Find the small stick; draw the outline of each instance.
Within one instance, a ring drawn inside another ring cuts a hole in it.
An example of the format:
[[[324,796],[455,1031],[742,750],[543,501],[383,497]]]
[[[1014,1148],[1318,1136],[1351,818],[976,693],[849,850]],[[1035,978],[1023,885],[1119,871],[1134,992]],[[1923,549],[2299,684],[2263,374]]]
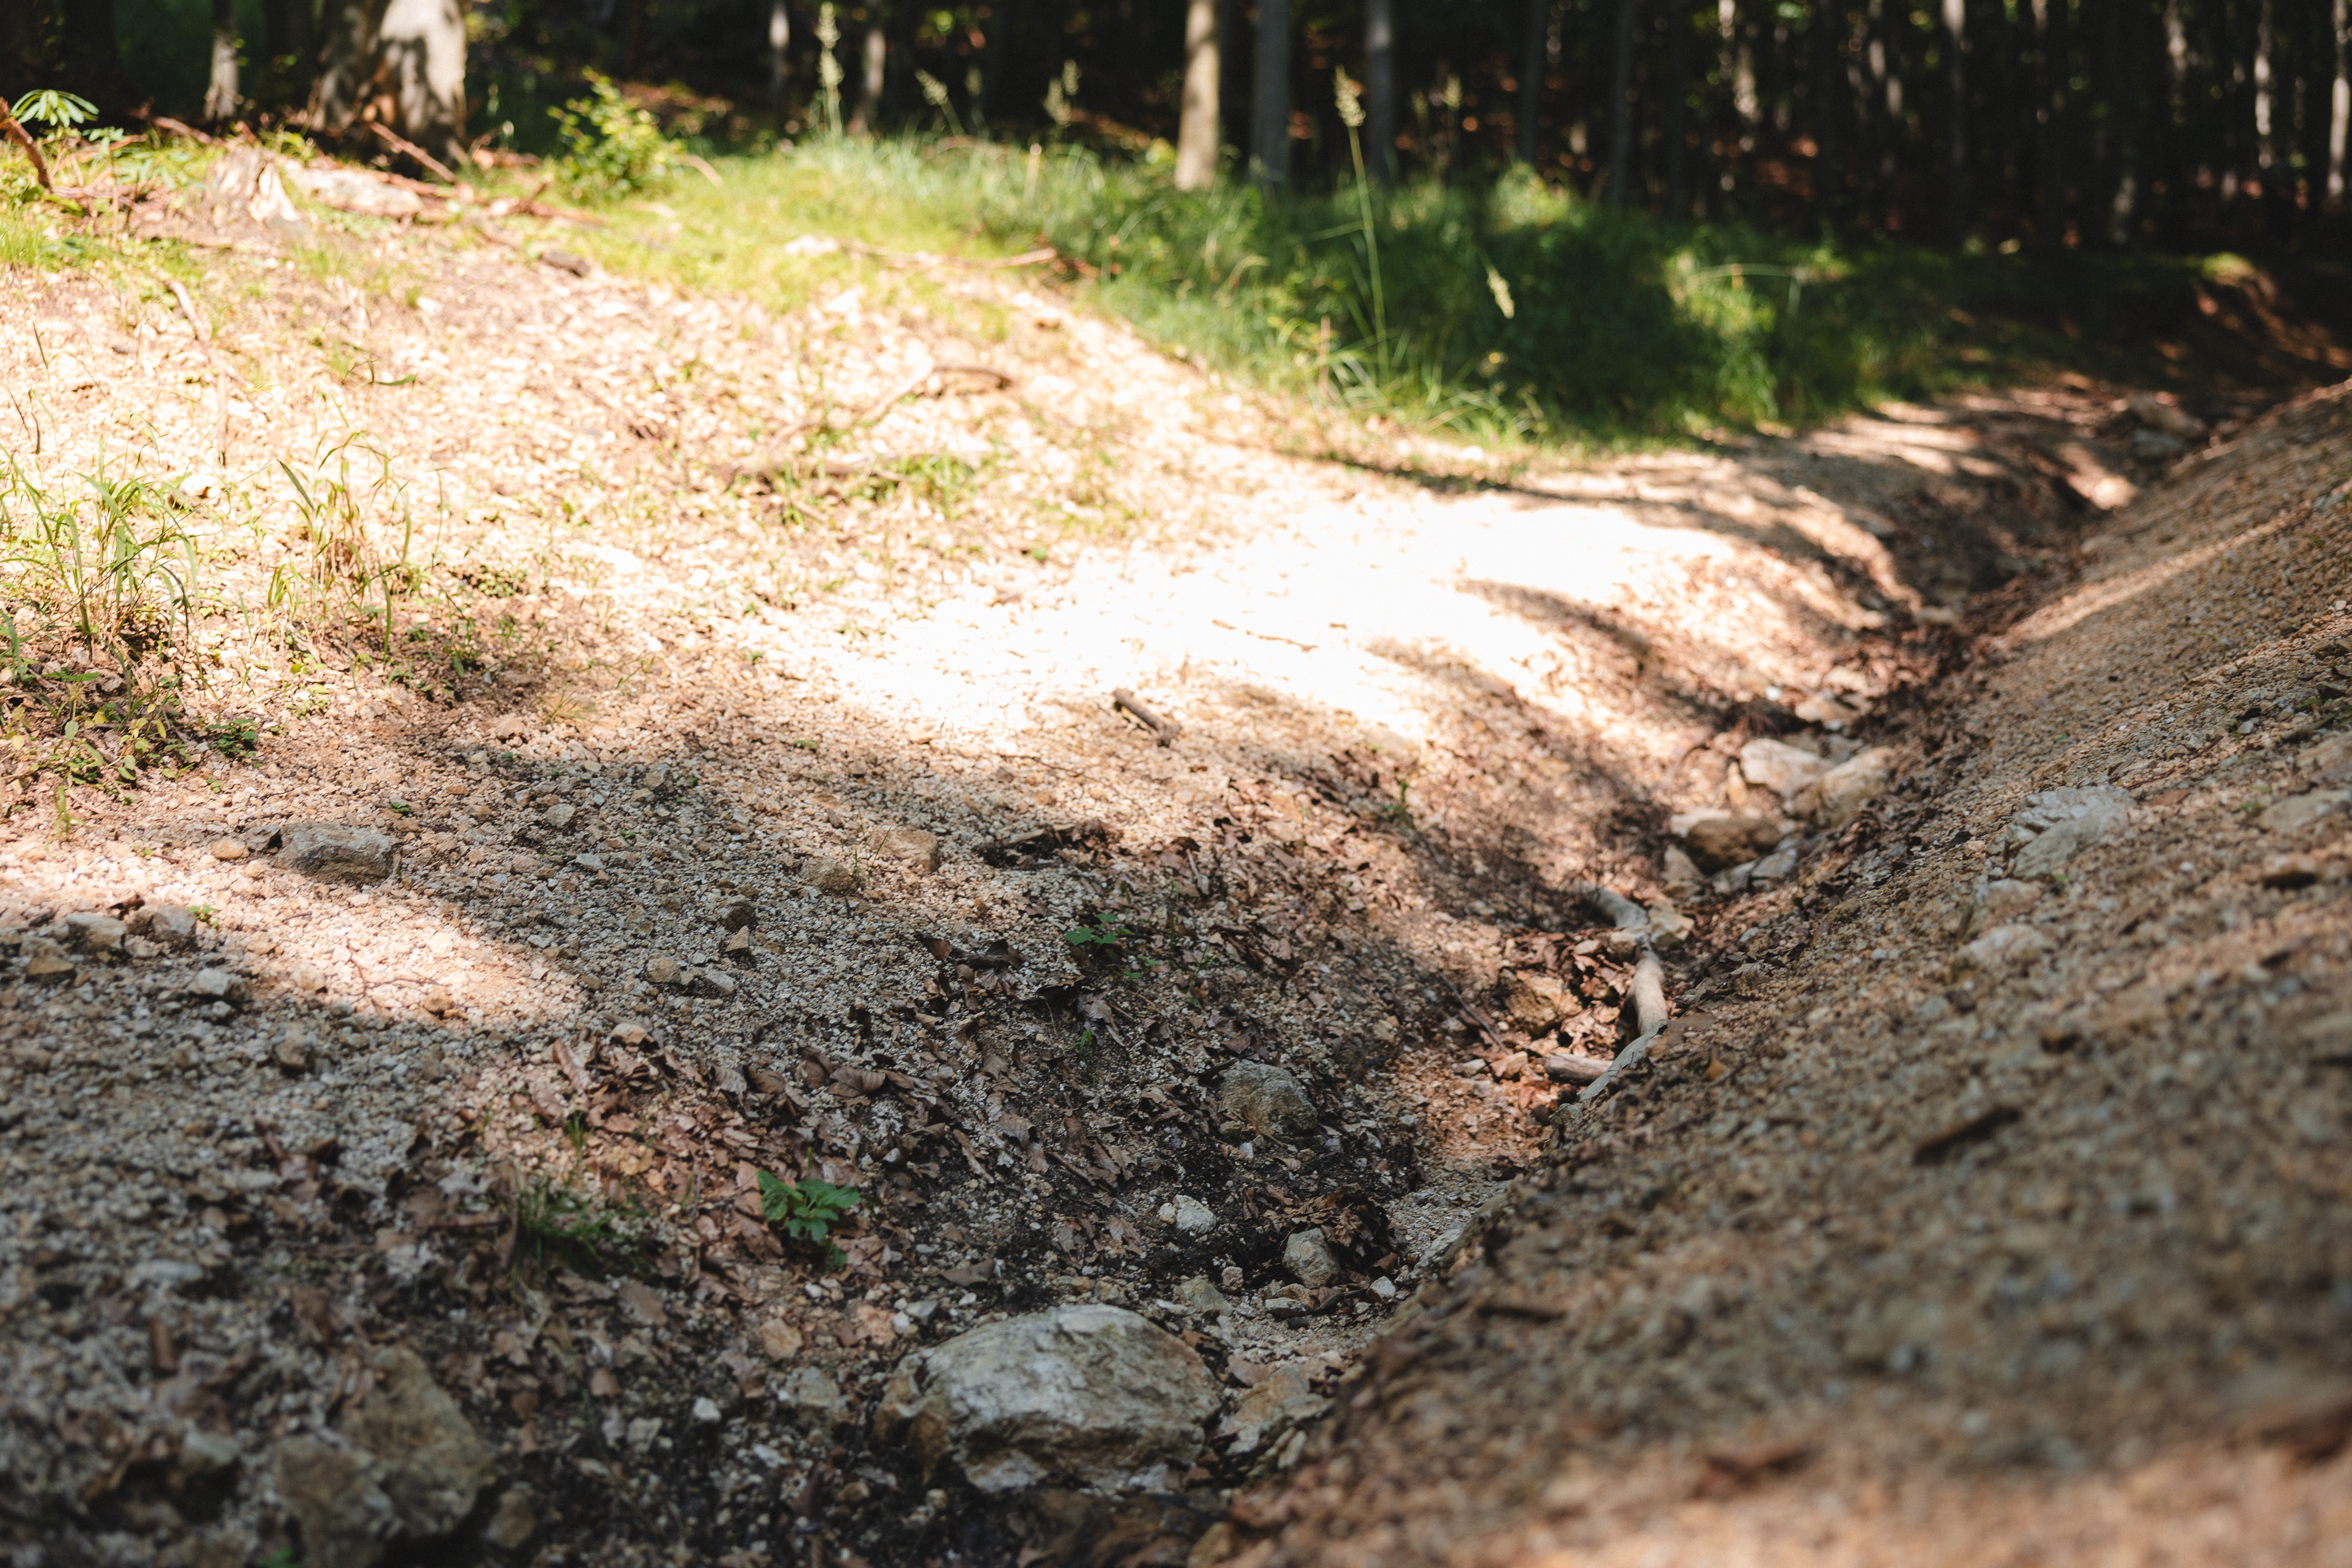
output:
[[[1147,706],[1129,689],[1122,688],[1113,689],[1113,709],[1129,713],[1152,732],[1159,746],[1167,747],[1182,733],[1182,726],[1175,721],[1159,715]]]
[[[37,182],[46,194],[56,195],[45,159],[34,141],[9,111],[5,101],[0,101],[0,132],[20,147],[30,159]]]

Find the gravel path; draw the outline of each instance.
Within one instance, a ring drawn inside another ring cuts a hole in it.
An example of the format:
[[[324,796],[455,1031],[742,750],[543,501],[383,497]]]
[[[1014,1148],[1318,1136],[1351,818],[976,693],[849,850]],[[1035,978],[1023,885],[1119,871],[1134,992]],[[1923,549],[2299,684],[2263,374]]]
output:
[[[788,318],[541,267],[456,236],[351,225],[306,268],[240,228],[202,289],[210,343],[140,278],[6,276],[5,310],[43,327],[0,367],[70,417],[13,451],[54,496],[100,463],[182,481],[210,606],[175,667],[215,745],[121,792],[23,777],[1,830],[0,1520],[23,1563],[373,1562],[373,1541],[547,1563],[1087,1562],[1103,1538],[1175,1562],[1254,1473],[1328,1476],[1317,1412],[1398,1369],[1475,1322],[1512,1369],[1547,1335],[1588,1334],[1547,1362],[1543,1437],[1517,1459],[1449,1439],[1499,1489],[1564,1455],[1672,1443],[1796,1396],[1898,1424],[1902,1376],[2089,1377],[2096,1337],[1971,1336],[1904,1249],[1956,1237],[2001,1311],[2087,1312],[2086,1269],[2049,1283],[2084,1215],[2235,1214],[2113,1121],[2065,1129],[2148,1166],[2112,1192],[2009,1165],[1999,1224],[1940,1207],[2028,1105],[2105,1072],[2101,1018],[2172,984],[2067,970],[1933,997],[1973,879],[2025,792],[2116,770],[2026,731],[1993,775],[1963,707],[1921,707],[1920,686],[1969,647],[1953,624],[2023,607],[2017,574],[2069,557],[2070,499],[2132,471],[2104,395],[1892,411],[1804,439],[1541,470],[1257,402],[1035,290],[826,261],[816,306]],[[1002,1317],[1074,1301],[1129,1306],[1194,1347],[1229,1402],[1172,1502],[984,1497],[874,1434],[872,1408],[905,1355]],[[1891,734],[1904,757],[1900,801],[1841,836],[1792,833],[1793,879],[1744,865],[1718,893],[1666,856],[1672,825],[1769,805],[1740,749],[1770,735],[1827,763]],[[2056,722],[2068,700],[2021,685],[2158,558],[2208,513],[2162,499],[2127,514],[2082,588],[2008,633],[2003,699]],[[1637,941],[1584,900],[1598,881],[1646,905],[1675,1007],[1716,997],[1592,1118],[1568,1114],[1554,1056],[1604,1061],[1632,1039]],[[2202,835],[2294,750],[2212,784],[2186,731],[2132,785],[2132,835]],[[1782,1190],[1850,1146],[1896,1170],[1944,1127],[1957,1154],[1866,1224]],[[417,591],[356,618],[289,472],[350,499],[360,561],[415,566]],[[2189,995],[2231,1006],[2332,948],[2228,946],[2219,901]],[[2104,1455],[2089,1416],[2033,1428],[1979,1401],[1952,1417],[1996,1458]],[[51,626],[11,710],[28,743],[95,656]],[[768,1223],[762,1179],[855,1186],[858,1204],[820,1243]],[[2111,942],[2208,918],[2169,874],[2116,901]],[[1461,1505],[1404,1504],[1465,1542],[1521,1527],[1474,1486]],[[779,430],[911,387],[868,422],[775,461]],[[2210,1307],[2149,1285],[2141,1335],[2211,1335]],[[2284,1305],[2213,1356],[2278,1354],[2320,1320]],[[1315,1119],[1293,1124],[1233,1087],[1249,1065],[1289,1075]],[[2336,1145],[2316,1133],[2271,1178],[2323,1192]],[[2210,1047],[2146,1104],[2214,1077],[2276,1096]],[[2177,704],[2154,650],[2113,704]],[[2274,1295],[2257,1230],[2231,1234],[2249,1297]],[[1845,1030],[1889,1058],[1896,1103],[1840,1047]],[[1665,1108],[1693,1063],[1731,1110]],[[1673,1362],[1719,1324],[1734,1376]],[[2098,908],[2086,882],[2047,896],[2027,925]],[[2261,438],[2171,497],[2257,471]],[[1227,1548],[1277,1520],[1244,1491]],[[2284,900],[2324,921],[2335,870]],[[1329,1270],[1289,1250],[1315,1229]]]

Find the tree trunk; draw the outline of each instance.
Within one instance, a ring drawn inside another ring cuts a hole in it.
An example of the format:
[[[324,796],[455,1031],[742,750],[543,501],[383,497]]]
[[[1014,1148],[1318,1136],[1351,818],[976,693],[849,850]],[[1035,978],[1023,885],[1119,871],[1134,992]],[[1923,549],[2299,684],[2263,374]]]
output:
[[[2273,237],[2284,237],[2290,228],[2292,205],[2288,189],[2292,175],[2284,160],[2279,156],[2277,87],[2275,54],[2276,34],[2273,0],[2260,0],[2252,68],[2257,171],[2262,188],[2261,202],[2266,227]]]
[[[1185,33],[1185,63],[1174,181],[1178,190],[1205,190],[1215,182],[1221,142],[1220,89],[1221,83],[1220,0],[1188,0]]]
[[[1264,187],[1278,190],[1286,186],[1290,166],[1288,74],[1289,0],[1259,0],[1257,18],[1257,50],[1252,179]]]
[[[265,43],[268,58],[264,79],[275,102],[292,105],[307,100],[317,67],[317,39],[314,8],[310,0],[268,0],[264,12]]]
[[[1519,163],[1532,166],[1538,163],[1540,142],[1540,119],[1546,50],[1551,0],[1526,0],[1526,9],[1517,109],[1517,152]]]
[[[373,74],[392,101],[394,130],[454,169],[467,157],[463,135],[467,110],[465,88],[467,42],[460,0],[389,0],[376,31],[376,68]]]
[[[235,115],[239,102],[239,39],[236,0],[212,0],[213,21],[207,88],[203,113],[206,121],[222,122]]]
[[[2111,106],[2116,123],[2116,177],[2109,207],[2107,237],[2109,244],[2120,247],[2133,244],[2140,200],[2141,120],[2146,72],[2145,42],[2147,35],[2146,18],[2139,5],[2126,3],[2118,5],[2121,35],[2117,42],[2119,84]]]
[[[868,13],[875,16],[863,32],[860,43],[857,100],[847,129],[851,135],[867,135],[879,124],[887,61],[887,38],[878,15]]]
[[[2063,9],[2067,0],[2031,0],[2034,46],[2035,153],[2035,216],[2037,246],[2051,250],[2063,245],[2064,231],[2064,164],[2062,143],[2066,80],[2063,50]]]
[[[1814,163],[1814,199],[1822,215],[1833,217],[1843,206],[1846,171],[1841,118],[1843,100],[1842,69],[1846,22],[1843,0],[1811,7],[1812,51],[1814,72],[1811,117],[1816,149]]]
[[[889,53],[886,75],[884,107],[893,123],[903,123],[920,112],[919,99],[914,89],[915,46],[919,20],[918,6],[912,0],[897,0],[891,7]]]
[[[2347,29],[2347,0],[2334,0],[2331,18],[2333,33],[2334,61],[2328,127],[2326,196],[2326,209],[2333,214],[2343,210],[2347,127],[2352,121],[2352,60],[2347,57],[2352,50],[2352,29]]]
[[[1395,174],[1396,100],[1392,0],[1365,0],[1366,99],[1366,153],[1370,175],[1383,185],[1391,182]]]
[[[1686,172],[1687,49],[1690,16],[1680,0],[1672,0],[1667,8],[1668,43],[1666,210],[1668,217],[1678,220],[1689,217]]]
[[[647,0],[623,0],[620,17],[621,72],[625,79],[637,79],[643,77],[645,67],[646,16]]]
[[[121,65],[112,4],[91,4],[85,0],[64,0],[63,10],[63,68],[60,80],[34,85],[54,85],[87,97],[103,112],[115,113],[132,105],[131,89]]]
[[[1638,18],[1638,0],[1619,0],[1612,84],[1610,184],[1607,198],[1610,206],[1622,209],[1627,204],[1627,188],[1631,181],[1633,145],[1632,96],[1634,32]]]
[[[1947,110],[1946,199],[1945,227],[1955,243],[1967,237],[1971,216],[1969,198],[1968,115],[1966,63],[1968,47],[1966,0],[1942,0],[1942,19],[1945,36]]]
[[[985,135],[991,104],[1003,97],[1004,67],[1008,57],[1007,42],[1013,28],[1016,10],[1015,0],[994,0],[982,55],[981,89],[973,100],[973,120]]]
[[[314,85],[312,120],[320,128],[337,132],[346,129],[360,114],[374,74],[377,48],[375,6],[371,0],[327,0],[321,26],[322,39],[320,73]]]
[[[772,0],[767,29],[767,38],[770,54],[772,100],[780,104],[783,100],[788,74],[788,52],[791,37],[791,26],[786,0]]]

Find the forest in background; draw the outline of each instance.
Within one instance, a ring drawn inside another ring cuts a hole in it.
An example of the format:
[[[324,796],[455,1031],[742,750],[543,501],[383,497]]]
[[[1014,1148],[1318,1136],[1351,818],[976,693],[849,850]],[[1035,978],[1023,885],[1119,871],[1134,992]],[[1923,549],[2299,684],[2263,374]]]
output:
[[[1282,0],[1008,0],[952,5],[876,0],[837,6],[833,51],[850,128],[997,136],[1077,135],[1136,155],[1168,154],[1181,133],[1190,26],[1216,39],[1215,121],[1229,169],[1325,191],[1353,170],[1331,75],[1341,68],[1365,85],[1363,142],[1373,176],[1486,180],[1517,163],[1580,195],[1671,217],[1933,240],[2185,247],[2309,242],[2343,206],[2347,93],[2346,0],[1448,0],[1310,4]],[[821,119],[820,12],[795,0],[493,0],[461,7],[470,49],[470,133],[536,150],[552,140],[543,109],[574,92],[583,68],[641,84],[687,129],[729,144],[806,134]],[[0,61],[10,96],[49,85],[84,93],[116,115],[204,119],[215,34],[232,32],[240,68],[233,117],[296,113],[310,102],[339,5],[304,0],[117,0],[112,7],[34,0],[8,8]]]

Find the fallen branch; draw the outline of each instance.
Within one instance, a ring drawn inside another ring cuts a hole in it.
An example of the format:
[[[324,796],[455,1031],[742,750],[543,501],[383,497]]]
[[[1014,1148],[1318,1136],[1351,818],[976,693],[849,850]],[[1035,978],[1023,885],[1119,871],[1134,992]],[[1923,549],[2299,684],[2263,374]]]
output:
[[[1183,733],[1182,726],[1176,721],[1159,715],[1144,703],[1130,690],[1123,688],[1114,689],[1112,695],[1114,710],[1123,710],[1140,721],[1154,736],[1157,746],[1167,747]]]
[[[454,171],[418,145],[402,137],[379,121],[366,121],[370,130],[394,151],[410,157],[450,184],[466,190],[466,197],[470,198],[471,191]]]
[[[47,165],[37,144],[9,111],[5,100],[0,100],[0,132],[22,149],[31,162],[37,180],[45,193],[55,195]]]
[[[151,128],[188,138],[205,145],[223,145],[221,139],[171,117],[159,115],[151,118],[148,122]]]
[[[723,187],[723,180],[715,168],[701,157],[689,153],[680,154],[680,161],[698,171],[714,186]]]
[[[1634,1009],[1639,1032],[1636,1039],[1618,1053],[1607,1070],[1579,1092],[1578,1106],[1588,1106],[1608,1092],[1624,1073],[1645,1059],[1654,1043],[1668,1026],[1668,1020],[1664,987],[1664,968],[1656,955],[1645,948],[1628,987],[1629,999]]]

